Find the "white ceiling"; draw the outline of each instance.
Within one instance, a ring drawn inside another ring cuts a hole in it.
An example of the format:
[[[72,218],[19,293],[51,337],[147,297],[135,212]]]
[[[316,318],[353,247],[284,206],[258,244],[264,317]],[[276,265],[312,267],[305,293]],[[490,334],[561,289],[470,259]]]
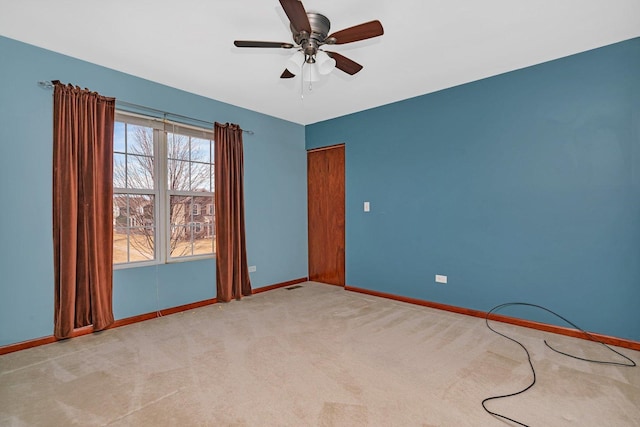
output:
[[[332,32],[375,19],[382,21],[385,33],[382,37],[329,48],[363,64],[365,69],[352,77],[336,69],[311,88],[305,87],[302,100],[300,79],[279,79],[286,61],[293,51],[281,49],[242,49],[232,46],[235,39],[292,42],[286,15],[276,0],[0,0],[0,35],[18,40],[204,96],[301,124],[309,124],[435,91],[640,36],[640,0],[303,0],[306,10],[319,12],[330,18]]]

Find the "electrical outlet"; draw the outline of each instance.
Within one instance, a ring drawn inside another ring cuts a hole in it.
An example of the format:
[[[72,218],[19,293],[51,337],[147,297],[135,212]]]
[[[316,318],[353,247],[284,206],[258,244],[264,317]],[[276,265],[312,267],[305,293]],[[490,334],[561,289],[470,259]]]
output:
[[[443,275],[435,275],[435,282],[438,283],[446,284],[447,282],[447,276]]]
[[[251,272],[256,272],[257,269],[256,266],[250,266],[249,265],[248,270],[251,274]]]

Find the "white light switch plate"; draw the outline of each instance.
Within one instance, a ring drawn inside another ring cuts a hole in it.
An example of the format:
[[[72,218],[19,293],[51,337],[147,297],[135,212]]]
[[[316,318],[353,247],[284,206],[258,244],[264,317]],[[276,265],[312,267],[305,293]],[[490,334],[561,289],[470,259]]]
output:
[[[443,275],[435,275],[435,282],[440,283],[446,284],[447,282],[447,276]]]
[[[370,210],[370,202],[366,201],[364,203],[364,212],[369,212]]]

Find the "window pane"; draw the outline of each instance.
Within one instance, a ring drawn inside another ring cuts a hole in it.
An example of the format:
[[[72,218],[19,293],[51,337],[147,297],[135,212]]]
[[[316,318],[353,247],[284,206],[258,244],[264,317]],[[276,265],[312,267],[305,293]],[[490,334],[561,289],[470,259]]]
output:
[[[114,152],[119,152],[123,153],[126,151],[125,138],[125,124],[121,122],[115,122],[114,129],[114,139],[113,137],[114,145]]]
[[[114,264],[138,261],[154,260],[155,256],[155,201],[153,195],[122,194],[113,194],[113,240]]]
[[[198,205],[200,208],[199,213],[200,217],[194,217],[194,221],[198,222],[202,222],[201,216],[207,215],[208,214],[206,209],[207,205],[213,205],[214,201],[213,200],[213,196],[209,194],[201,196],[193,196],[193,203]]]
[[[143,224],[149,220],[154,220],[154,195],[145,195],[129,194],[129,215],[133,216],[137,218],[139,224]]]
[[[170,256],[173,257],[188,256],[192,255],[192,251],[191,236],[190,227],[185,225],[183,226],[171,226]]]
[[[191,212],[190,208],[192,203],[192,197],[188,196],[170,196],[170,221],[171,225],[185,225],[191,221]]]
[[[210,238],[214,238],[215,236],[215,224],[213,223],[205,223],[205,237]]]
[[[167,133],[167,157],[170,159],[187,160],[187,162],[190,158],[189,136],[187,136],[171,133]]]
[[[128,124],[120,122],[116,122],[114,129],[114,167],[113,174],[114,188],[154,189],[154,152],[153,129],[148,127]]]
[[[188,161],[183,161],[172,159],[168,159],[167,172],[168,186],[169,190],[175,190],[188,191],[190,188],[190,165]]]
[[[114,154],[113,177],[113,184],[114,188],[126,188],[126,156],[123,154]]]
[[[130,228],[129,241],[130,246],[129,251],[130,255],[129,260],[130,262],[154,260],[154,248],[155,248],[153,228],[145,227]]]
[[[113,221],[114,225],[119,227],[126,226],[127,220],[128,199],[128,195],[124,194],[113,194]]]
[[[131,155],[127,155],[127,188],[142,189],[154,189],[154,171],[153,158],[147,156]]]
[[[214,231],[213,202],[213,196],[209,195],[203,196],[187,196],[171,195],[170,200],[171,229],[170,236],[170,256],[174,258],[184,256],[214,254],[214,249],[213,243]],[[211,209],[207,208],[211,205]]]
[[[114,227],[113,234],[113,263],[116,264],[124,263],[128,262],[128,237],[126,228],[118,227]]]
[[[212,191],[210,185],[210,165],[202,163],[191,163],[191,191],[205,191],[209,192]]]
[[[197,223],[201,225],[194,227],[194,236],[193,251],[194,255],[212,254],[214,251],[213,241],[212,224],[207,224]]]
[[[194,224],[193,231],[193,251],[194,255],[213,254],[214,252],[213,240],[214,235],[213,196],[209,195],[205,196],[199,196],[193,197],[194,201],[194,204],[198,204],[201,207],[199,215],[193,217]]]
[[[143,155],[153,157],[154,153],[153,134],[153,130],[152,128],[129,124],[127,127],[127,153],[132,154]]]
[[[211,163],[211,141],[203,139],[195,138],[191,138],[191,161],[207,163]]]

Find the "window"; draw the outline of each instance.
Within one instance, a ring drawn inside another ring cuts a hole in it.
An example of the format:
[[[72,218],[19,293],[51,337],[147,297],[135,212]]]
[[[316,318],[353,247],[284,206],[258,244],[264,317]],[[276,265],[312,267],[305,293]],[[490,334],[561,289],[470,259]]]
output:
[[[117,112],[114,133],[114,158],[113,179],[114,187],[113,210],[113,240],[114,266],[150,264],[207,257],[212,257],[215,253],[213,228],[204,225],[213,223],[213,215],[205,216],[204,206],[213,206],[214,171],[213,156],[213,131],[121,112]]]

